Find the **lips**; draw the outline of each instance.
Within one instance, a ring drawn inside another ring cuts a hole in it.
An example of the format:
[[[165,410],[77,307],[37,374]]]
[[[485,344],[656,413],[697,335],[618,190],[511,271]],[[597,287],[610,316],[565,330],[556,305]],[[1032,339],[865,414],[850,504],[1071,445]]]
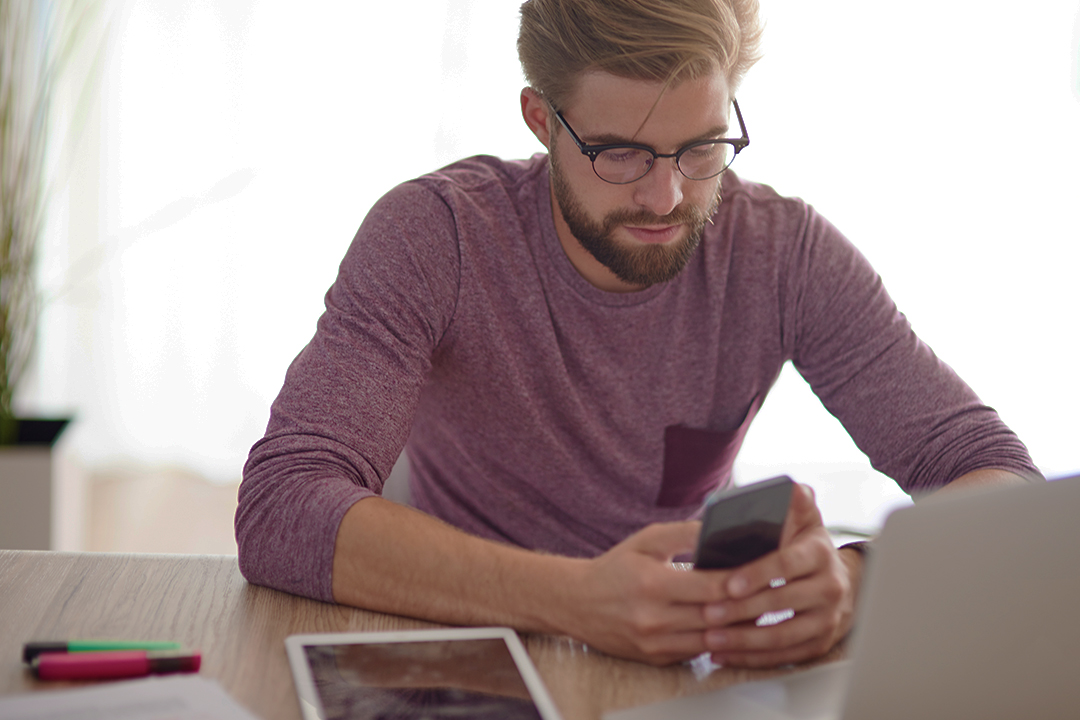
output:
[[[625,230],[634,238],[640,242],[648,244],[660,244],[669,242],[678,238],[681,234],[684,226],[680,224],[660,226],[624,226]]]

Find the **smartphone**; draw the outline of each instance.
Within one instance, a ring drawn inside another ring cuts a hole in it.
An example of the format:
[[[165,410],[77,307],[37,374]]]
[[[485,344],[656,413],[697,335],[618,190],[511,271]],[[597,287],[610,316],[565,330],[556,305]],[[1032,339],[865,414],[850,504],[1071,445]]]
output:
[[[787,513],[794,482],[787,476],[780,476],[715,494],[707,503],[702,521],[702,527],[694,562],[695,569],[722,569],[740,566],[778,548],[784,521]]]

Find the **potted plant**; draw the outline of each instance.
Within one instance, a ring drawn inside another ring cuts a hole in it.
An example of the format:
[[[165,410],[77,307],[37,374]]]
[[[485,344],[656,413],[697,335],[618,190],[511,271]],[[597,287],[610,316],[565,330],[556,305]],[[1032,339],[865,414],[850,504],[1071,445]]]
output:
[[[56,177],[56,141],[68,132],[56,132],[53,110],[60,78],[68,68],[95,10],[95,4],[57,0],[30,2],[0,0],[0,548],[47,549],[51,530],[52,482],[51,447],[69,420],[18,416],[14,403],[17,390],[30,365],[36,342],[40,301],[35,275],[35,262],[45,228],[47,207]]]

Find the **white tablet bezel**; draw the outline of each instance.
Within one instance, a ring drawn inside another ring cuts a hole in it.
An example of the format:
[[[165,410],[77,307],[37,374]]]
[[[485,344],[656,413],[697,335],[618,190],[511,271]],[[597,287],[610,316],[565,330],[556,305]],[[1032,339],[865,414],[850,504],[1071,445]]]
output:
[[[285,641],[287,655],[297,692],[301,713],[305,720],[326,720],[326,715],[318,695],[304,648],[309,646],[354,644],[397,643],[486,639],[503,639],[537,710],[543,720],[562,720],[527,652],[514,630],[507,627],[471,627],[421,630],[303,634],[288,636]]]

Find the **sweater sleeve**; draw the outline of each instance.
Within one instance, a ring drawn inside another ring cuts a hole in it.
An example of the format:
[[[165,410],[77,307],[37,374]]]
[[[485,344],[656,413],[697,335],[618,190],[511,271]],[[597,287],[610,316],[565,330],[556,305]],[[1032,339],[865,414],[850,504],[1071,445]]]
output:
[[[253,446],[244,469],[235,520],[240,570],[250,582],[326,601],[332,601],[332,561],[338,526],[347,509],[360,499],[379,493],[407,438],[421,389],[430,370],[432,353],[454,316],[459,264],[453,216],[443,201],[431,191],[412,182],[392,190],[371,209],[342,262],[337,279],[325,297],[325,309],[312,340],[289,367],[282,390],[273,404],[265,436]]]
[[[978,396],[916,336],[905,316],[899,312],[871,265],[837,230],[808,207],[801,241],[795,244],[784,279],[784,326],[790,339],[792,361],[826,407],[840,421],[877,470],[895,479],[906,492],[915,493],[939,487],[966,473],[981,468],[1000,468],[1031,477],[1041,477],[1020,440]]]

